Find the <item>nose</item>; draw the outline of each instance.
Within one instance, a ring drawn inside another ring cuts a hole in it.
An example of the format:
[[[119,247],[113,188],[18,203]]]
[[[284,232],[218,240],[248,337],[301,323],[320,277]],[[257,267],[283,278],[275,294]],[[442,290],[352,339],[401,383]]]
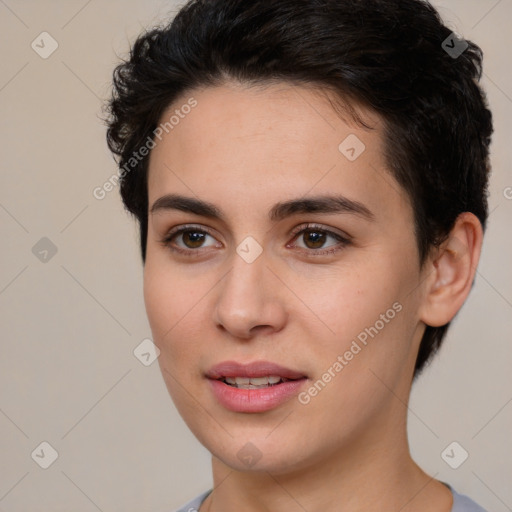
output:
[[[252,263],[248,263],[238,256],[234,255],[233,267],[227,274],[216,289],[218,296],[215,302],[214,320],[218,328],[231,334],[234,338],[248,340],[258,334],[269,334],[280,331],[286,323],[287,312],[282,295],[282,284],[268,267],[263,254]]]

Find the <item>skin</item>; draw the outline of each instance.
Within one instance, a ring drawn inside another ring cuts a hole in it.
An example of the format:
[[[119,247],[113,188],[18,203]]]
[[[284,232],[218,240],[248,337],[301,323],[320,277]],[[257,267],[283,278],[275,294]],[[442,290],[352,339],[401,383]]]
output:
[[[199,104],[155,146],[150,155],[148,182],[149,207],[163,194],[179,194],[213,203],[224,213],[224,221],[169,208],[149,215],[147,253],[144,271],[144,298],[164,380],[178,410],[196,437],[212,454],[214,490],[201,508],[201,512],[262,511],[404,511],[451,510],[452,498],[450,490],[422,471],[410,457],[406,428],[407,408],[417,350],[426,325],[443,325],[455,315],[469,293],[483,238],[479,221],[470,213],[461,214],[448,240],[420,268],[413,228],[413,211],[407,195],[385,168],[380,118],[359,106],[359,111],[374,130],[368,130],[338,116],[325,96],[312,89],[283,83],[256,88],[229,82],[222,86],[193,90],[174,102],[162,116],[163,121],[192,95]],[[231,359],[244,363],[260,360],[271,361],[309,376],[305,391],[319,379],[364,329],[371,326],[397,301],[403,308],[306,406],[294,398],[272,410],[261,413],[239,413],[226,410],[216,400],[204,375],[214,364]],[[374,214],[371,220],[353,213],[299,213],[272,223],[267,214],[276,202],[336,193],[363,204]],[[347,245],[328,235],[322,245],[311,241],[311,231],[293,236],[292,229],[312,223],[351,239]],[[195,245],[182,233],[166,245],[161,242],[172,228],[193,223],[192,232],[206,228],[212,232]],[[364,152],[352,163],[338,149],[340,142],[353,133],[367,146]],[[254,238],[264,250],[254,262],[248,264],[235,250],[248,235]],[[236,455],[249,441],[262,457],[250,467]],[[188,255],[172,251],[170,247],[181,247]],[[314,254],[328,249],[340,249],[330,254]]]

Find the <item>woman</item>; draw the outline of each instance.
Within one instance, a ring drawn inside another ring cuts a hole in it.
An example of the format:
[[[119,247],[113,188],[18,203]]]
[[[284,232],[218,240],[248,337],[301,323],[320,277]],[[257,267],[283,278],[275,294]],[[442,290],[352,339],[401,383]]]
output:
[[[491,116],[478,81],[482,67],[479,47],[452,34],[429,3],[418,0],[279,0],[194,0],[184,6],[169,26],[139,36],[129,59],[115,70],[108,131],[109,148],[118,156],[124,206],[139,220],[146,308],[164,379],[179,412],[199,441],[212,453],[214,487],[180,509],[216,512],[368,510],[482,512],[482,507],[426,473],[410,458],[406,429],[407,405],[412,383],[438,349],[450,323],[468,296],[478,263],[487,216],[488,149],[492,130]],[[462,445],[448,446],[448,457],[461,457]]]

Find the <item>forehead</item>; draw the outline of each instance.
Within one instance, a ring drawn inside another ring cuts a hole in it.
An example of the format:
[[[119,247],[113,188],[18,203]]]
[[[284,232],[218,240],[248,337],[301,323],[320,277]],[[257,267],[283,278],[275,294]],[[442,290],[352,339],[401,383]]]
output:
[[[161,116],[160,123],[165,129],[165,123],[172,118],[178,122],[168,130],[179,142],[174,149],[180,153],[187,151],[188,156],[202,157],[206,153],[220,155],[228,147],[231,158],[251,147],[260,147],[262,159],[270,156],[292,162],[305,157],[318,159],[319,155],[339,157],[339,143],[351,132],[363,132],[345,111],[343,120],[332,106],[341,104],[341,100],[337,100],[324,89],[305,87],[284,83],[250,85],[229,83],[219,86],[192,90],[178,98]],[[379,152],[381,141],[378,117],[365,110],[364,119],[375,129],[364,131],[364,137],[368,142],[370,153]],[[197,102],[196,106],[178,120],[175,114],[185,107],[192,98]]]
[[[161,116],[160,123],[165,129],[150,156],[148,183],[149,206],[163,193],[186,193],[214,201],[226,201],[232,205],[260,207],[313,192],[317,195],[335,191],[355,200],[365,197],[386,215],[396,215],[399,209],[408,208],[408,198],[386,169],[384,158],[382,129],[379,117],[357,106],[358,112],[370,129],[359,126],[346,111],[335,110],[332,96],[321,90],[282,83],[260,86],[250,86],[228,83],[222,86],[191,90],[175,101]],[[188,104],[195,104],[193,109],[183,107]],[[172,125],[168,122],[173,115],[175,120]]]

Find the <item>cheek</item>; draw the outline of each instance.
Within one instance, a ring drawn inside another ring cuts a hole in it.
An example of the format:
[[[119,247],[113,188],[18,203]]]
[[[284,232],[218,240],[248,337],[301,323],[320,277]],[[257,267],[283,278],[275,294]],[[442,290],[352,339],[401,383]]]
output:
[[[196,283],[177,269],[173,269],[168,265],[158,265],[154,260],[147,258],[144,274],[144,300],[148,319],[153,335],[153,340],[164,356],[170,353],[174,356],[179,357],[186,352],[185,347],[193,332],[194,326],[198,324],[194,317],[198,314],[201,299],[208,290],[203,290],[204,286],[200,282]]]
[[[390,278],[388,278],[374,266],[369,265],[363,268],[342,268],[320,281],[316,280],[311,271],[306,284],[305,300],[313,312],[317,312],[319,316],[336,336],[345,339],[354,337],[379,319],[379,315],[392,307],[393,303],[398,300],[400,292],[400,286]]]
[[[170,282],[165,273],[159,272],[157,267],[153,262],[151,258],[147,258],[144,273],[144,300],[147,316],[153,333],[155,344],[160,345],[162,338],[166,331],[171,328],[175,321],[174,317],[176,312],[174,301],[176,295]]]
[[[200,299],[205,293],[191,285],[190,278],[175,270],[170,269],[168,265],[158,266],[148,258],[145,268],[144,277],[144,298],[147,315],[153,337],[153,341],[160,351],[158,361],[162,375],[169,393],[180,413],[185,419],[198,413],[193,411],[194,402],[187,391],[190,387],[193,379],[200,378],[194,372],[202,355],[199,345],[196,340],[200,340],[199,327],[204,324],[198,317],[200,310]]]
[[[414,284],[414,269],[391,258],[385,258],[381,255],[373,261],[368,260],[355,271],[354,267],[343,269],[323,281],[320,286],[308,289],[307,297],[311,308],[329,329],[325,329],[325,335],[318,337],[312,348],[317,358],[328,368],[335,362],[338,356],[346,354],[350,366],[369,367],[385,372],[404,363],[409,354],[412,334],[416,319],[416,314],[413,296],[410,292]]]

